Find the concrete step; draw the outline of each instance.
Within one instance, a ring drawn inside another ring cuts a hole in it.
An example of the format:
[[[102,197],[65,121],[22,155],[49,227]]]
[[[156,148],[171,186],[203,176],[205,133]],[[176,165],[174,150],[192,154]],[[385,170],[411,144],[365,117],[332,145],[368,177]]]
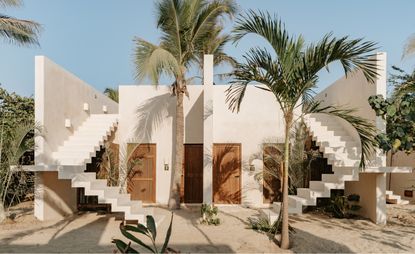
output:
[[[297,188],[297,195],[300,197],[307,199],[314,199],[324,197],[328,197],[329,195],[322,190],[314,190],[307,188]]]
[[[358,181],[359,179],[358,175],[347,175],[329,174],[322,174],[322,181],[324,182],[335,183],[347,181]]]
[[[322,140],[318,139],[316,140],[316,144],[317,146],[326,147],[338,148],[347,147],[360,147],[360,145],[358,142],[352,141],[348,141],[330,140]]]
[[[334,160],[330,158],[327,159],[328,164],[329,164],[336,167],[358,167],[360,163],[360,160]]]
[[[358,176],[360,170],[359,167],[339,167],[333,166],[332,169],[334,173],[334,174],[339,175],[354,175]]]
[[[52,155],[55,160],[59,160],[69,158],[82,158],[84,159],[97,156],[96,155],[96,151],[65,151],[61,152],[56,152],[53,154]]]
[[[359,158],[361,154],[361,150],[360,147],[323,147],[319,149],[322,152],[327,153],[338,154],[336,153],[342,154],[346,154],[350,155],[359,156]]]
[[[336,183],[330,183],[319,181],[310,181],[310,189],[322,191],[329,191],[332,189],[344,189],[344,182]]]

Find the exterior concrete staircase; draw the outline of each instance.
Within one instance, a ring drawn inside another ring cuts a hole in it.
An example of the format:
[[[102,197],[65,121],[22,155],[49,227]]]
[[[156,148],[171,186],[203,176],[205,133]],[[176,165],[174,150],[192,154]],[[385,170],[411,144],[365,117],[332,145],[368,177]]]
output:
[[[328,164],[332,165],[333,174],[322,174],[322,181],[310,181],[309,188],[297,188],[297,195],[289,195],[288,210],[289,214],[301,214],[304,206],[315,206],[317,202],[317,198],[329,198],[332,189],[344,189],[346,181],[359,181],[360,146],[360,142],[354,140],[348,133],[336,118],[322,114],[312,114],[307,120],[309,131],[323,155],[327,160]],[[271,224],[278,219],[281,203],[274,202],[271,209],[263,209],[262,213],[268,216]]]
[[[386,193],[386,202],[389,204],[395,204],[404,205],[409,204],[409,201],[407,200],[401,199],[401,196],[399,195],[394,194],[393,191],[387,190]]]
[[[142,207],[142,201],[130,200],[130,194],[120,194],[120,187],[113,187],[107,186],[107,179],[96,179],[96,172],[85,172],[87,163],[90,163],[92,158],[108,138],[117,126],[117,121],[118,115],[110,114],[96,114],[90,116],[74,133],[69,139],[65,141],[63,145],[55,152],[52,155],[58,166],[58,179],[64,179],[71,180],[71,186],[74,188],[84,188],[86,196],[98,196],[98,203],[111,204],[111,212],[123,212],[125,220],[137,220],[141,223],[145,223],[145,216],[153,213],[152,209]]]

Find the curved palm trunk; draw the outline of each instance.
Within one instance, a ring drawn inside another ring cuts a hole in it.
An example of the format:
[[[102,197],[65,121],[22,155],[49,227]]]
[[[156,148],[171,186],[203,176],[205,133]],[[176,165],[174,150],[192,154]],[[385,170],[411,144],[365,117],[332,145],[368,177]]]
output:
[[[169,203],[169,209],[180,209],[180,195],[181,177],[183,169],[182,165],[183,161],[184,147],[184,119],[183,98],[184,96],[183,89],[185,86],[185,81],[177,82],[176,95],[176,117],[175,126],[176,130],[175,132],[176,136],[175,143],[175,158],[174,165],[172,173],[173,177],[171,185],[171,189]]]
[[[284,155],[284,159],[283,182],[282,205],[282,220],[281,243],[281,249],[289,249],[289,238],[288,203],[288,179],[289,157],[289,139],[290,129],[292,122],[293,117],[291,112],[285,116],[285,138]]]

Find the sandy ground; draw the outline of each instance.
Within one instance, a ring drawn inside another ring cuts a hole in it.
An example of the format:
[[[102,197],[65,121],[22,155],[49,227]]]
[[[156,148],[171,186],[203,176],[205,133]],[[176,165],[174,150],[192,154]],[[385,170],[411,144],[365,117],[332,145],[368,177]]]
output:
[[[300,216],[291,216],[291,225],[295,228],[296,232],[292,238],[293,244],[289,252],[415,252],[415,205],[399,206],[388,206],[388,215],[389,223],[385,226],[378,226],[366,220],[333,219],[319,214],[304,214]],[[99,215],[95,213],[85,213],[69,217],[62,221],[39,222],[33,216],[32,203],[28,202],[13,208],[17,215],[14,221],[7,221],[0,225],[0,252],[70,252],[74,253],[97,252],[104,252],[111,253],[115,249],[111,243],[112,238],[123,238],[118,229],[120,221],[115,219],[114,215]],[[273,241],[263,234],[247,229],[246,218],[250,216],[255,216],[259,214],[257,210],[237,207],[221,207],[220,217],[223,222],[220,226],[208,226],[198,224],[199,210],[195,208],[183,209],[174,213],[173,233],[170,243],[171,247],[182,252],[273,252],[282,252]],[[158,207],[154,213],[166,216],[158,229],[158,244],[161,245],[168,226],[170,211]]]

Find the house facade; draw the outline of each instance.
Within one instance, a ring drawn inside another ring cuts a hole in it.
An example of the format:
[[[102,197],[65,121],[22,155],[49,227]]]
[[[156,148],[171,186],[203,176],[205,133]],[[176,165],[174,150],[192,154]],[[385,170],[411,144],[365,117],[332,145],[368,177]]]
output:
[[[77,188],[82,188],[85,195],[98,197],[98,202],[110,204],[112,211],[123,212],[126,220],[143,220],[146,214],[153,212],[146,204],[166,205],[169,198],[175,150],[175,99],[168,86],[137,85],[129,86],[119,85],[119,104],[112,101],[90,86],[45,57],[36,57],[35,119],[44,127],[44,134],[36,139],[35,165],[29,168],[36,173],[35,192],[35,216],[42,220],[61,217],[71,213],[77,209]],[[219,205],[239,205],[262,208],[263,214],[274,220],[280,207],[275,196],[275,189],[278,183],[258,177],[266,166],[265,155],[276,152],[269,147],[284,142],[284,123],[281,111],[273,95],[254,86],[249,86],[239,113],[229,111],[226,101],[226,90],[230,85],[213,85],[213,56],[207,55],[204,60],[203,85],[188,85],[189,96],[184,99],[185,130],[183,171],[181,197],[184,204],[213,203]],[[309,183],[309,188],[300,188],[289,199],[289,213],[301,213],[304,207],[316,204],[318,198],[329,198],[333,189],[343,189],[346,194],[355,193],[361,196],[361,214],[378,223],[386,223],[386,172],[411,172],[409,167],[386,167],[386,157],[380,153],[374,155],[364,172],[359,169],[360,141],[355,129],[341,119],[315,114],[305,118],[314,145],[318,147],[330,169]],[[375,94],[386,94],[386,54],[380,52],[377,56],[379,65],[379,77],[374,84],[368,84],[361,73],[357,72],[334,83],[315,96],[324,104],[357,108],[356,113],[374,123],[380,131],[385,129],[384,122],[376,117],[367,102],[369,96]],[[97,179],[97,174],[87,170],[96,155],[109,141],[116,146],[119,186],[109,186],[106,179]],[[296,117],[301,115],[300,106],[296,112]]]

